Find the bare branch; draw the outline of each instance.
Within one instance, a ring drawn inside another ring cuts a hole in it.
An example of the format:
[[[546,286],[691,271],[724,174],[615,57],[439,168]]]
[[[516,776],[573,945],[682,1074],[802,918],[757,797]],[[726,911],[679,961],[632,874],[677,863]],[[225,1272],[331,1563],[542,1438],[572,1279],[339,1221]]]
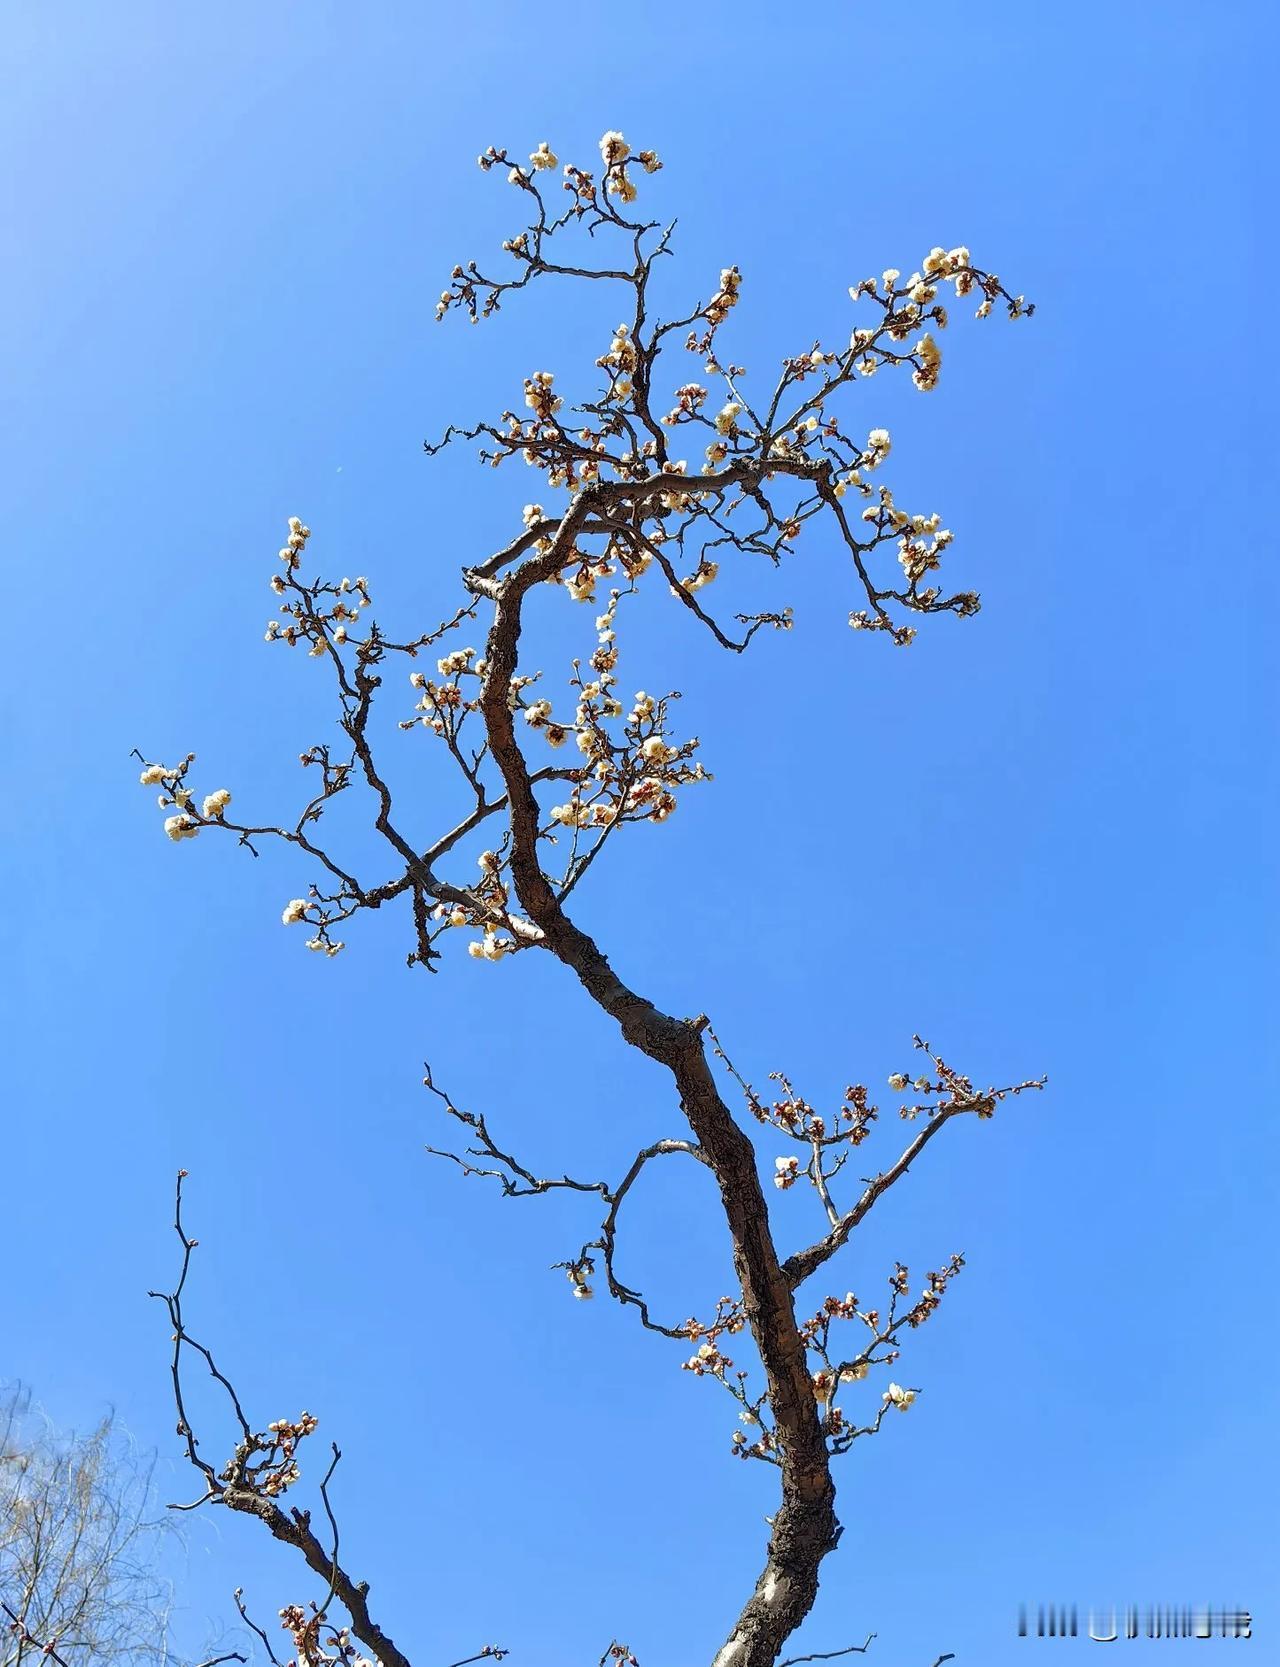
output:
[[[182,1310],[182,1297],[197,1241],[187,1236],[182,1218],[182,1184],[187,1172],[180,1171],[176,1186],[176,1227],[183,1246],[180,1276],[174,1291],[162,1297],[176,1332],[172,1379],[179,1420],[189,1459],[208,1481],[206,1501],[258,1519],[277,1540],[298,1550],[309,1569],[326,1583],[325,1597],[308,1615],[297,1604],[280,1611],[285,1625],[293,1632],[297,1658],[308,1667],[325,1667],[344,1658],[325,1654],[323,1639],[336,1631],[327,1621],[329,1605],[336,1599],[350,1616],[350,1631],[383,1667],[410,1667],[409,1660],[371,1616],[368,1603],[369,1583],[354,1580],[339,1558],[339,1532],[328,1489],[341,1455],[336,1445],[318,1489],[331,1533],[327,1549],[312,1528],[310,1511],[295,1506],[286,1512],[276,1500],[301,1478],[295,1449],[316,1428],[317,1420],[305,1411],[298,1420],[275,1420],[264,1432],[251,1429],[233,1385],[215,1365],[210,1351],[189,1335]],[[219,1472],[198,1456],[198,1442],[186,1414],[182,1379],[182,1350],[193,1349],[229,1399],[241,1434],[228,1464]],[[236,1605],[249,1625],[241,1596],[237,1591]]]
[[[843,1649],[830,1652],[820,1652],[791,1657],[779,1663],[777,1667],[796,1667],[800,1663],[814,1661],[835,1659],[851,1653],[866,1653],[877,1634],[871,1632],[862,1646],[848,1646]]]

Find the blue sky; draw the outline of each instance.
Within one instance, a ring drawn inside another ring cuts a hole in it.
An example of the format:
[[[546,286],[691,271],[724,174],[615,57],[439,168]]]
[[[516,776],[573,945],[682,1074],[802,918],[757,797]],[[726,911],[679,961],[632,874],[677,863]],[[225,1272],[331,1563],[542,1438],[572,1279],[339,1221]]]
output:
[[[1021,1599],[1252,1604],[1258,1640],[1275,1637],[1272,1247],[1276,1172],[1274,572],[1260,479],[1273,454],[1265,162],[1274,22],[1263,5],[778,7],[508,10],[403,5],[4,6],[3,513],[12,618],[4,704],[11,763],[0,825],[8,884],[7,1322],[0,1374],[27,1379],[60,1421],[87,1424],[107,1404],[176,1464],[162,1313],[143,1294],[171,1274],[171,1174],[185,1164],[199,1254],[191,1305],[263,1421],[309,1406],[342,1447],[343,1540],[389,1631],[425,1667],[499,1640],[519,1667],[593,1661],[616,1633],[651,1667],[706,1660],[756,1575],[773,1476],[728,1460],[729,1401],[605,1303],[575,1304],[549,1267],[595,1231],[591,1212],[559,1200],[505,1203],[422,1153],[444,1134],[419,1081],[421,1060],[542,1167],[618,1173],[640,1143],[681,1129],[667,1088],[539,958],[407,973],[405,922],[371,919],[334,963],[306,955],[277,918],[312,875],[285,855],[167,841],[129,753],[199,755],[199,780],[263,810],[297,802],[296,756],[332,719],[314,665],[261,643],[283,517],[304,515],[328,570],[369,574],[381,618],[419,630],[452,609],[457,567],[508,538],[526,482],[420,452],[446,421],[500,411],[533,367],[585,375],[612,320],[550,292],[479,330],[430,318],[447,270],[516,229],[507,189],[473,164],[489,141],[586,158],[608,126],[663,153],[654,204],[680,220],[668,294],[697,293],[730,260],[746,274],[733,351],[750,368],[850,328],[849,283],[958,241],[1040,305],[1029,325],[955,318],[936,395],[874,381],[857,396],[896,441],[886,479],[958,531],[950,568],[984,593],[976,621],[930,620],[909,653],[847,631],[848,574],[816,541],[754,594],[797,607],[796,631],[729,665],[675,619],[639,632],[634,686],[679,686],[716,778],[661,828],[637,830],[578,903],[626,976],[674,1011],[706,1011],[750,1075],[786,1068],[815,1102],[899,1068],[917,1030],[983,1080],[1050,1072],[1050,1093],[939,1142],[840,1263],[839,1290],[966,1250],[970,1265],[902,1367],[920,1403],[840,1463],[843,1540],[802,1643],[828,1650],[876,1631],[879,1663],[1022,1661]],[[670,1310],[705,1311],[726,1277],[718,1219],[696,1176],[671,1173],[636,1196],[625,1261]],[[264,1616],[312,1588],[241,1521],[188,1520],[182,1624],[196,1640],[239,1583]],[[778,1196],[779,1236],[799,1245],[815,1226],[798,1191]],[[583,621],[545,617],[552,675]]]

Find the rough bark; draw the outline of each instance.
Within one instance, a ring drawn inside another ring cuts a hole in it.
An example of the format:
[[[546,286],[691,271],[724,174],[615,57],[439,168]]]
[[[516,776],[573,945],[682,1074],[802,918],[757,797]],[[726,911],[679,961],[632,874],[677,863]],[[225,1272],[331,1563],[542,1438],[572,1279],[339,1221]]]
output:
[[[595,941],[569,918],[539,864],[538,807],[506,694],[517,671],[522,598],[538,575],[539,562],[530,562],[500,582],[472,581],[497,604],[485,651],[488,664],[483,702],[486,731],[507,792],[513,841],[512,874],[520,904],[543,935],[544,946],[575,973],[588,995],[617,1022],[624,1039],[670,1071],[685,1116],[716,1177],[742,1291],[744,1311],[762,1362],[781,1452],[782,1500],[774,1519],[764,1568],[715,1661],[713,1667],[772,1667],[786,1640],[810,1611],[817,1595],[820,1562],[839,1540],[834,1484],[803,1342],[795,1318],[792,1290],[774,1243],[753,1144],[735,1120],[713,1081],[699,1023],[669,1015],[625,985]],[[556,542],[573,537],[572,515]],[[588,493],[579,513],[590,512]]]

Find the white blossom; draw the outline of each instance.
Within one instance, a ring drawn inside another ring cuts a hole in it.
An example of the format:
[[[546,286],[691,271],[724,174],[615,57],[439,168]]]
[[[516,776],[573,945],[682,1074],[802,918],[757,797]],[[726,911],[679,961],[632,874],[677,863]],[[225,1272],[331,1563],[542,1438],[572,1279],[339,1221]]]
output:
[[[775,1172],[774,1185],[780,1189],[785,1190],[792,1186],[798,1178],[799,1168],[799,1158],[792,1157],[780,1157],[775,1160]]]
[[[868,433],[867,449],[869,460],[868,466],[874,467],[884,460],[889,454],[891,449],[891,436],[885,428],[875,428]]]
[[[599,147],[603,162],[609,168],[624,162],[630,154],[630,148],[621,132],[614,130],[609,130],[600,138]]]

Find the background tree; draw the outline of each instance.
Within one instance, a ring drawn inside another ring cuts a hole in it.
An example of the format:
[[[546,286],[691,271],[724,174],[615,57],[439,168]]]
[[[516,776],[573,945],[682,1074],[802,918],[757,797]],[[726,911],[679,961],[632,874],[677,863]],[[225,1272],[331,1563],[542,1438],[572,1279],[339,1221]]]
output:
[[[735,1069],[707,1014],[667,1014],[625,980],[571,912],[570,898],[623,827],[667,821],[686,791],[709,780],[698,741],[677,724],[676,692],[623,694],[619,668],[628,612],[659,600],[684,611],[718,648],[741,655],[762,629],[787,631],[792,612],[734,600],[751,585],[750,557],[777,566],[819,530],[848,561],[857,600],[849,624],[908,647],[920,615],[977,613],[976,591],[942,589],[938,575],[953,536],[936,513],[904,509],[875,477],[892,450],[889,432],[849,416],[850,396],[873,375],[901,371],[924,393],[938,385],[949,300],[1022,318],[1033,310],[963,248],[933,248],[908,277],[893,267],[850,288],[856,316],[797,346],[761,395],[719,341],[742,293],[742,273],[730,265],[702,301],[661,314],[654,289],[674,230],[633,206],[662,161],[611,131],[600,140],[600,168],[563,167],[545,141],[524,162],[492,147],[478,160],[521,193],[529,223],[504,243],[509,277],[459,263],[436,309],[480,320],[539,279],[602,282],[619,294],[619,324],[596,358],[597,388],[572,402],[559,372],[530,371],[518,409],[446,433],[428,452],[465,439],[492,468],[523,460],[554,505],[529,502],[510,541],[462,569],[463,601],[436,627],[390,633],[373,618],[369,579],[308,576],[310,528],[292,517],[272,587],[282,602],[265,635],[328,663],[335,685],[341,742],[319,741],[300,756],[314,783],[297,817],[277,823],[237,818],[228,788],[196,792],[191,754],[173,767],[142,758],[142,784],[159,788],[166,835],[177,843],[220,829],[251,851],[268,837],[298,848],[316,878],[281,910],[284,925],[305,925],[309,950],[340,954],[347,921],[398,902],[411,922],[407,962],[435,971],[457,937],[484,963],[541,950],[564,964],[630,1045],[664,1068],[692,1137],[657,1135],[616,1179],[543,1175],[533,1154],[516,1155],[486,1114],[463,1109],[427,1069],[425,1085],[466,1133],[464,1149],[441,1154],[517,1197],[565,1190],[598,1199],[595,1231],[560,1264],[579,1300],[602,1288],[651,1331],[685,1345],[684,1367],[728,1391],[737,1417],[731,1451],[777,1468],[780,1495],[761,1572],[715,1658],[715,1667],[772,1665],[815,1601],[821,1561],[839,1540],[832,1461],[914,1401],[918,1390],[888,1378],[906,1334],[933,1315],[964,1258],[954,1253],[916,1282],[895,1262],[883,1298],[805,1290],[945,1125],[969,1113],[981,1120],[1038,1080],[982,1088],[921,1038],[888,1078],[895,1117],[910,1125],[905,1146],[856,1183],[847,1167],[881,1113],[866,1084],[854,1082],[839,1105],[819,1112],[781,1071],[765,1095]],[[300,1480],[298,1448],[317,1426],[311,1413],[257,1427],[208,1349],[188,1332],[182,1302],[191,1258],[179,1184],[176,1220],[184,1266],[168,1304],[179,1428],[206,1502],[249,1514],[301,1555],[325,1587],[322,1598],[281,1611],[299,1661],[346,1659],[361,1646],[388,1667],[409,1663],[347,1567],[329,1494],[337,1447],[318,1486],[326,1527],[278,1500]],[[621,1208],[645,1166],[674,1156],[707,1170],[730,1239],[737,1288],[691,1318],[659,1317],[616,1265]],[[403,810],[378,698],[389,665],[426,660],[435,670],[406,669],[409,692],[394,719],[400,730],[433,737],[452,775],[456,804],[424,834],[415,795]],[[544,586],[598,610],[589,642],[567,669],[567,699],[521,649],[528,619]],[[227,1396],[235,1422],[229,1463],[207,1460],[188,1411],[184,1368],[193,1353]],[[361,793],[391,863],[373,878],[321,824],[340,799]],[[761,1156],[777,1189],[812,1188],[817,1236],[787,1253],[774,1239]],[[820,922],[827,877],[762,879]],[[759,1153],[730,1099],[783,1153]],[[462,642],[474,621],[485,629],[483,650]],[[706,594],[713,581],[731,600],[715,609]],[[755,1360],[744,1369],[729,1354],[749,1344]],[[761,688],[762,701],[794,693]]]
[[[0,1667],[12,1667],[53,1654],[72,1667],[98,1667],[102,1664],[160,1662],[167,1660],[168,1586],[158,1571],[159,1542],[166,1526],[152,1502],[152,1470],[108,1415],[86,1436],[57,1431],[21,1386],[13,1386],[0,1399],[0,1610]]]

